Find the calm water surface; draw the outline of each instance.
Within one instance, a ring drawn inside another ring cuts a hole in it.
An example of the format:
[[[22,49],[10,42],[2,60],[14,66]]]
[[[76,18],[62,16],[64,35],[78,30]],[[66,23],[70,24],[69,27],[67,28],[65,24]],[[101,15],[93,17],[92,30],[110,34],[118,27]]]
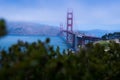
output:
[[[7,36],[6,36],[0,39],[0,50],[3,49],[8,50],[8,48],[14,44],[15,44],[19,41],[18,40],[26,41],[30,43],[35,42],[39,40],[41,40],[43,42],[47,39],[45,38],[50,38],[50,45],[53,45],[54,46],[54,50],[58,45],[60,48],[61,53],[63,50],[68,48],[67,44],[59,37],[55,36],[57,37],[49,36],[17,36],[9,35]]]

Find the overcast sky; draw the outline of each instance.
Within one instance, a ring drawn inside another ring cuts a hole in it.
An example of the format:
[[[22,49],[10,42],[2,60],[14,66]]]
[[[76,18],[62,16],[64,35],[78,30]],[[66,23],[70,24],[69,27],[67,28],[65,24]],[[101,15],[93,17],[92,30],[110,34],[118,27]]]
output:
[[[55,26],[59,26],[60,23],[63,23],[65,27],[66,19],[66,14],[68,9],[72,9],[74,14],[74,29],[85,30],[95,29],[112,30],[120,30],[120,0],[0,0],[0,17],[3,18],[4,18],[9,21],[21,21],[30,22],[34,22],[42,24],[52,25]]]

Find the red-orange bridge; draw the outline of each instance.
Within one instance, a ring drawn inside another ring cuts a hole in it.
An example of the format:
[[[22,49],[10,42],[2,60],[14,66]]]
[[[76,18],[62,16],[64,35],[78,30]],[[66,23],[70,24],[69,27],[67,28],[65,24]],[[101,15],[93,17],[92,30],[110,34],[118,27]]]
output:
[[[91,36],[84,35],[84,34],[73,32],[73,12],[68,12],[67,15],[67,29],[65,30],[61,30],[60,33],[64,38],[66,41],[70,46],[72,48],[75,50],[77,49],[77,47],[82,45],[82,46],[90,42],[94,42],[100,40],[100,38]]]

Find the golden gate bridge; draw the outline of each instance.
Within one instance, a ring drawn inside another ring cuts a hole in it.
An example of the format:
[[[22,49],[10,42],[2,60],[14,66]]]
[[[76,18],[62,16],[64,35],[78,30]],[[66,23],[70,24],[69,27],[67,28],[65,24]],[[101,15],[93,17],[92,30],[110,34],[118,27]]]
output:
[[[91,42],[95,42],[96,41],[101,40],[101,38],[93,36],[89,36],[81,33],[75,32],[73,30],[73,11],[68,11],[67,14],[67,22],[66,29],[67,30],[63,29],[63,25],[61,23],[60,28],[60,35],[65,38],[65,42],[66,40],[67,44],[71,45],[69,46],[76,51],[78,48],[78,46],[83,46]]]

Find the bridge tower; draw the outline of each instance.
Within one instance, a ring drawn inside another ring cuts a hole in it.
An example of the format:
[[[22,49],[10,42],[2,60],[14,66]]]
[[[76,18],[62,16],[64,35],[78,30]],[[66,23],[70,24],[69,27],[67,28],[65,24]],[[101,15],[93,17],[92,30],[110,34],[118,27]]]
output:
[[[67,14],[67,32],[73,32],[73,12],[72,11],[68,11]],[[67,37],[65,38],[67,38],[67,42],[69,42],[69,33],[67,33]]]
[[[73,32],[73,12],[71,11],[72,12],[67,12],[67,31],[69,31]]]
[[[63,24],[61,22],[60,27],[60,33],[63,29]]]

